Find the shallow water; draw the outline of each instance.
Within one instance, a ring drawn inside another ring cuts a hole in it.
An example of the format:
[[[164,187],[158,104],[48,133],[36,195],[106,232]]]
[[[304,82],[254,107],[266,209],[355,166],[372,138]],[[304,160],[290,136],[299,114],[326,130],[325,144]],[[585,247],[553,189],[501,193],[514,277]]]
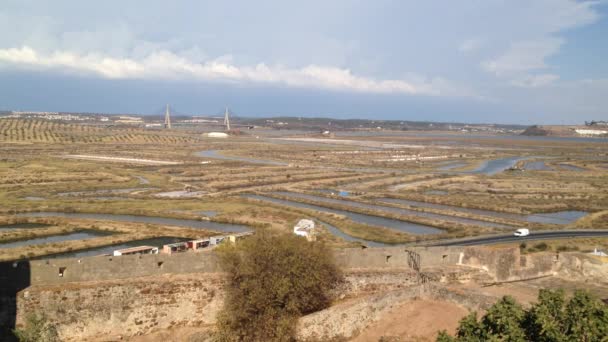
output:
[[[247,226],[206,221],[202,221],[185,219],[180,219],[160,217],[129,215],[111,214],[79,213],[46,212],[19,213],[17,216],[28,217],[51,217],[56,216],[60,217],[102,220],[133,222],[144,223],[185,227],[199,229],[205,229],[224,232],[237,232],[235,233],[250,231],[250,230]]]
[[[487,210],[470,208],[466,208],[449,205],[438,204],[418,201],[390,198],[379,198],[376,200],[383,202],[401,204],[411,206],[450,210],[487,216],[491,216],[509,219],[524,221],[541,223],[564,224],[568,224],[586,215],[586,212],[578,211],[564,211],[552,213],[540,214],[533,214],[529,215],[491,211]]]
[[[77,232],[63,235],[56,235],[37,238],[16,241],[4,243],[0,243],[0,248],[11,248],[23,246],[33,245],[56,242],[60,242],[78,240],[83,240],[103,236],[111,235],[111,233],[96,231],[85,231],[81,232]]]
[[[350,196],[350,192],[341,190],[329,189],[317,189],[313,190],[315,191],[332,195],[336,195],[342,197],[346,197]]]
[[[543,161],[531,161],[525,163],[524,168],[525,170],[538,171],[553,171],[552,167],[547,166],[545,162]]]
[[[347,211],[328,208],[325,207],[286,200],[273,198],[260,195],[244,195],[242,197],[262,200],[283,205],[320,211],[333,213],[345,216],[355,222],[376,226],[389,228],[412,234],[436,234],[443,233],[442,230],[434,227],[411,223],[409,222],[369,215],[355,213]]]
[[[390,245],[374,241],[367,240],[354,237],[345,233],[336,227],[332,225],[325,222],[319,221],[322,224],[327,228],[332,235],[339,237],[349,242],[358,242],[368,247],[381,247],[390,246]]]
[[[289,192],[275,192],[275,194],[324,202],[329,203],[351,206],[352,207],[373,210],[377,210],[402,215],[408,215],[455,222],[480,226],[496,228],[511,228],[511,226],[490,222],[452,216],[418,211],[393,207],[370,204],[344,200],[328,198],[305,194]]]
[[[533,214],[526,216],[526,220],[530,222],[544,223],[555,224],[568,224],[573,222],[581,218],[587,214],[587,212],[579,211],[559,211],[561,212]]]
[[[486,161],[483,162],[479,167],[473,170],[466,173],[469,173],[492,175],[499,173],[508,169],[516,165],[519,161],[524,160],[530,157],[507,157],[509,158],[504,158]]]
[[[447,195],[448,193],[447,191],[441,190],[431,190],[423,192],[425,193],[423,194],[427,195]]]

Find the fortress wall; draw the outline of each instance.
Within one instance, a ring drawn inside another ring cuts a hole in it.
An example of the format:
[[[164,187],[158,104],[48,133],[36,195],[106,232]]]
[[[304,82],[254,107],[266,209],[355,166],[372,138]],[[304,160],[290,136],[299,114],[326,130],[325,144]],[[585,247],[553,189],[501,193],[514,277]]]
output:
[[[76,282],[111,280],[167,274],[211,273],[221,272],[217,256],[211,252],[186,252],[170,255],[161,254],[153,255],[101,256],[97,257],[54,259],[29,261],[30,277],[30,285],[49,285]],[[469,266],[483,269],[498,280],[504,280],[517,274],[513,273],[520,268],[520,257],[518,248],[454,247],[388,247],[384,248],[350,248],[335,251],[336,262],[343,270],[370,269],[413,269],[413,263],[418,263],[420,268],[424,269],[458,265]]]
[[[31,279],[31,285],[48,284],[46,285],[76,282],[110,280],[167,274],[212,273],[221,271],[216,255],[208,252],[189,252],[170,255],[163,254],[149,255],[103,256],[82,258],[54,259],[30,261]],[[62,269],[64,274],[61,276]]]
[[[31,285],[17,293],[12,300],[16,303],[17,323],[21,325],[29,312],[45,312],[58,327],[61,337],[69,336],[75,341],[113,335],[132,336],[149,333],[158,329],[185,326],[212,326],[223,303],[225,280],[215,254],[205,252],[188,252],[174,255],[153,255],[67,259],[41,260],[31,262]],[[483,280],[511,280],[521,276],[528,277],[559,267],[561,263],[555,264],[555,255],[549,253],[521,257],[517,248],[451,247],[408,248],[393,247],[389,248],[346,249],[335,251],[337,263],[344,270],[346,283],[335,293],[338,298],[357,298],[363,295],[405,289],[420,282],[419,274],[410,267],[410,257],[419,255],[422,270],[433,283],[466,281],[485,273],[489,278]],[[564,264],[582,264],[576,258],[559,255]],[[486,302],[476,298],[470,300],[471,305],[484,306]],[[464,293],[453,300],[466,301],[470,294]],[[59,267],[65,267],[63,278],[59,276]],[[428,296],[441,296],[440,292],[431,291]],[[488,271],[479,273],[479,268]]]
[[[357,248],[343,249],[335,252],[336,261],[341,268],[346,269],[371,268],[377,269],[390,268],[410,268],[409,260],[412,253],[419,255],[420,267],[424,268],[458,264],[460,258],[460,254],[465,250],[461,247],[385,247],[383,248],[369,248],[363,249]]]

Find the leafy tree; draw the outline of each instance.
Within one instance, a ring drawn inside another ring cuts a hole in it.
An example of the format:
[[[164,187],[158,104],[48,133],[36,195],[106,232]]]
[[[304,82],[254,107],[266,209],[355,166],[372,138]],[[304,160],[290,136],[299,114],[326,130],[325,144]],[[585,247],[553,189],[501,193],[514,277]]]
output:
[[[525,333],[521,326],[525,313],[521,306],[511,296],[505,296],[490,308],[481,320],[481,331],[486,334],[489,340],[517,342],[515,341],[525,341]]]
[[[583,342],[596,341],[608,341],[608,307],[594,298],[589,293],[582,291],[577,291],[566,306],[564,323],[566,334],[569,338],[568,341],[579,341]]]
[[[485,340],[486,335],[484,331],[481,323],[477,321],[477,312],[472,312],[460,321],[460,325],[458,329],[456,335],[459,341],[472,342],[480,342]]]
[[[528,332],[528,336],[534,341],[545,342],[553,341],[555,342],[568,341],[564,330],[564,322],[565,318],[564,307],[565,300],[563,290],[552,291],[547,289],[540,289],[538,297],[538,302],[526,313],[526,328]]]
[[[20,342],[38,342],[42,341],[47,342],[58,342],[59,340],[58,334],[55,326],[50,323],[44,314],[39,315],[34,313],[27,316],[26,317],[25,327],[14,330],[14,334]]]
[[[571,299],[566,301],[563,290],[540,290],[537,303],[525,310],[510,297],[506,296],[492,306],[478,323],[475,313],[470,314],[461,320],[456,337],[451,337],[444,331],[439,333],[437,341],[444,342],[510,341],[568,342],[577,342],[608,341],[608,307],[585,291],[576,291]]]
[[[340,272],[334,263],[331,251],[322,244],[309,242],[304,238],[289,234],[277,235],[262,231],[234,245],[225,244],[218,251],[223,268],[229,275],[224,307],[218,318],[218,331],[215,338],[219,341],[291,341],[294,337],[296,319],[302,315],[325,308],[330,304],[330,290],[337,286],[341,280]]]

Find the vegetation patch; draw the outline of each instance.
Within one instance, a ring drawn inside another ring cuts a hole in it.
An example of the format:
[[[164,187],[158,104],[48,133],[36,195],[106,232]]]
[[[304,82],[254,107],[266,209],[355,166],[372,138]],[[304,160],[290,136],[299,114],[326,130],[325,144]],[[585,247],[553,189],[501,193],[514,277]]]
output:
[[[221,262],[229,277],[224,307],[218,318],[216,341],[289,341],[294,339],[296,319],[300,316],[326,308],[331,302],[331,291],[341,282],[342,276],[333,259],[330,249],[318,242],[312,243],[303,238],[290,234],[271,234],[267,232],[261,232],[235,245],[224,245],[218,249]]]

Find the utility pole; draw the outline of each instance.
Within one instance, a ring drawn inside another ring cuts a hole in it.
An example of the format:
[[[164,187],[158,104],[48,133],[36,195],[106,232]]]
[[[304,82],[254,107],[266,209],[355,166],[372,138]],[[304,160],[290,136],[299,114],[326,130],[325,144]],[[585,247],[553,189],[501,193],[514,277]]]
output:
[[[224,124],[226,128],[227,131],[230,131],[230,125],[229,112],[227,107],[226,106],[224,120]]]
[[[171,129],[171,124],[170,113],[169,106],[167,103],[166,108],[164,124],[164,128],[169,129]]]

